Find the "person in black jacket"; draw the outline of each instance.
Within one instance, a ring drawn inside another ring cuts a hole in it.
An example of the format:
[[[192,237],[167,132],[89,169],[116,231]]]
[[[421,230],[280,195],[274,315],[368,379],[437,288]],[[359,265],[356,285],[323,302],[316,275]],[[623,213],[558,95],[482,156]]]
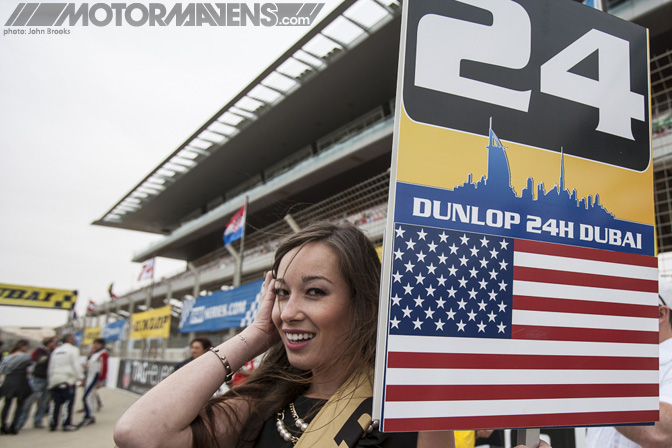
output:
[[[191,357],[182,361],[175,366],[175,370],[177,370],[208,351],[213,345],[211,341],[207,338],[196,338],[191,341],[190,344]]]
[[[32,361],[27,352],[29,348],[29,341],[24,339],[19,339],[10,350],[10,354],[4,358],[0,364],[0,374],[6,375],[2,388],[2,394],[5,398],[5,402],[1,414],[1,425],[0,434],[18,434],[19,429],[18,425],[24,403],[32,391],[28,379],[27,369],[31,366]],[[16,398],[16,405],[13,418],[10,425],[7,424],[7,419],[11,405]]]
[[[58,345],[58,338],[54,336],[43,339],[42,345],[34,350],[31,355],[32,360],[35,365],[32,376],[32,387],[33,393],[26,401],[23,408],[18,425],[19,430],[25,425],[31,410],[33,404],[37,401],[37,408],[34,417],[34,428],[43,428],[43,420],[48,411],[48,407],[51,395],[47,386],[48,382],[47,370],[51,353]]]

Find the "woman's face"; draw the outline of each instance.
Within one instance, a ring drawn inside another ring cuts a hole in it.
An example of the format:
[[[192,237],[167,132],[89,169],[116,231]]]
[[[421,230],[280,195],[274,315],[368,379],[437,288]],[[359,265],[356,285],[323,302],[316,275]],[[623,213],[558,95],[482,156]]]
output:
[[[315,373],[339,355],[346,337],[351,330],[350,316],[351,292],[346,280],[340,271],[337,255],[327,246],[320,243],[310,243],[301,248],[296,248],[287,253],[280,262],[275,285],[277,297],[272,314],[272,319],[280,334],[286,349],[289,361],[294,367],[304,370],[311,370]]]

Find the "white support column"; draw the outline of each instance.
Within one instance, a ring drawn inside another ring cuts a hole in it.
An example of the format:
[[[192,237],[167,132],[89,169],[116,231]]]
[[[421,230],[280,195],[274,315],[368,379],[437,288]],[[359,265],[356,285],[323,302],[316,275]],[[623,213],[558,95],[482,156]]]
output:
[[[286,215],[285,215],[283,219],[284,219],[293,231],[294,233],[298,233],[299,232],[301,228],[300,227],[296,222],[291,215],[292,214],[288,214]]]

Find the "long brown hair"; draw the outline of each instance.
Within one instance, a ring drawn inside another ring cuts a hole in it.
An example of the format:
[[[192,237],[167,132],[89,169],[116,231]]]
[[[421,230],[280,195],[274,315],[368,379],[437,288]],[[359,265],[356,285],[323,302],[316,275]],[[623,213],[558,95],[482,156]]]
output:
[[[13,354],[17,352],[30,345],[30,342],[26,339],[18,339],[13,345],[9,353]]]
[[[338,365],[346,371],[356,374],[369,371],[374,363],[375,355],[380,263],[376,250],[366,234],[350,223],[337,224],[323,222],[311,225],[288,237],[276,251],[272,271],[276,276],[281,259],[293,249],[303,247],[310,243],[321,243],[334,251],[339,261],[339,267],[350,288],[351,296],[351,330],[342,346],[342,351],[331,357],[329,367]],[[199,416],[191,423],[194,448],[221,446],[216,437],[216,424],[215,409],[225,410],[216,414],[223,414],[228,421],[222,422],[229,427],[241,428],[238,437],[237,447],[252,446],[265,421],[307,388],[311,380],[311,372],[294,368],[289,362],[282,341],[277,341],[265,354],[263,360],[246,382],[233,388],[221,397],[209,401],[204,408],[204,417]],[[250,404],[250,411],[245,421],[241,421],[230,404],[233,398],[242,398]]]

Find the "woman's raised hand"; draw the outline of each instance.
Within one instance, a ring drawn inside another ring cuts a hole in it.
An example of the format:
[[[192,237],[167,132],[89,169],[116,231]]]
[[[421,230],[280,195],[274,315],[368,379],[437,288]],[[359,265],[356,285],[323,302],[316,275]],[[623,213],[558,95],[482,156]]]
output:
[[[192,446],[193,433],[190,425],[225,379],[225,374],[232,370],[236,371],[247,362],[265,351],[280,337],[272,322],[271,314],[275,299],[275,281],[270,271],[265,278],[258,312],[254,322],[237,335],[218,345],[214,350],[214,354],[208,354],[198,357],[166,378],[141,397],[127,410],[117,423],[114,434],[114,438],[118,446],[125,448],[136,448],[159,447],[164,448]],[[223,446],[233,446],[239,431],[237,427],[230,425],[213,426]],[[233,412],[237,417],[227,420],[232,423],[239,416],[242,421],[246,421],[249,404],[244,400],[233,401],[232,407],[221,407],[220,412]]]
[[[272,320],[272,311],[275,301],[275,279],[272,270],[266,273],[262,289],[262,295],[260,301],[259,308],[254,321],[251,327],[258,330],[267,337],[266,348],[279,339],[279,334]]]

